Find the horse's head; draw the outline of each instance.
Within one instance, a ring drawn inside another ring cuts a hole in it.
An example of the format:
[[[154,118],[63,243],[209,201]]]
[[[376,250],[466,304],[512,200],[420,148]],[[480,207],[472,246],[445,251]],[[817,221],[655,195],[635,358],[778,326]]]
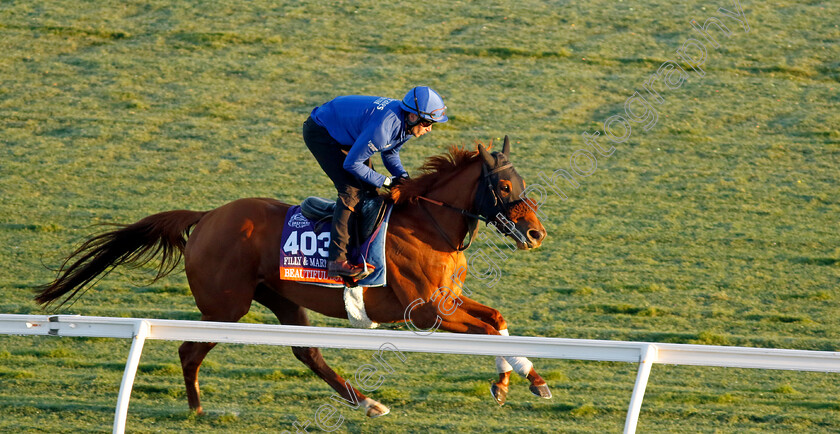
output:
[[[478,149],[482,162],[482,175],[480,179],[475,202],[479,214],[493,224],[499,232],[514,239],[518,248],[524,250],[532,249],[540,246],[547,233],[536,214],[537,205],[533,199],[524,198],[525,182],[509,161],[510,145],[509,137],[505,136],[503,148],[501,152],[490,153],[483,145],[479,144]]]

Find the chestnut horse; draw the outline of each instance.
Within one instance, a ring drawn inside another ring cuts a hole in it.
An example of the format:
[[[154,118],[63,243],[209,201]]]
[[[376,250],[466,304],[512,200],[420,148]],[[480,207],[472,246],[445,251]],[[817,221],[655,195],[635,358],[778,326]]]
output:
[[[392,189],[389,198],[395,202],[386,237],[387,287],[363,288],[363,302],[369,318],[379,324],[409,321],[417,328],[492,335],[507,334],[507,324],[499,312],[461,294],[466,266],[463,239],[475,237],[479,219],[485,221],[515,240],[518,249],[527,250],[540,246],[547,233],[535,213],[535,202],[522,197],[525,185],[509,161],[510,142],[506,136],[503,151],[491,153],[479,144],[476,152],[452,147],[447,154],[431,157],[421,168],[423,174]],[[280,243],[284,217],[290,205],[262,197],[237,200],[207,212],[178,210],[160,213],[89,239],[66,259],[55,281],[38,289],[35,301],[46,305],[68,294],[61,304],[66,303],[103,273],[121,264],[142,265],[157,256],[162,256],[156,279],[173,271],[183,254],[187,278],[202,320],[236,322],[248,312],[253,299],[272,311],[282,325],[309,325],[305,308],[336,318],[348,318],[341,290],[281,280],[279,273]],[[370,418],[387,414],[390,409],[356,390],[326,364],[318,347],[292,347],[294,355],[349,402],[361,404]],[[527,378],[534,394],[550,399],[549,388],[527,359],[520,357],[497,357],[498,380],[490,384],[491,392],[498,404],[504,404],[512,370]],[[189,408],[201,414],[198,380],[198,368],[215,343],[184,342],[179,349]],[[440,299],[439,288],[455,287]]]

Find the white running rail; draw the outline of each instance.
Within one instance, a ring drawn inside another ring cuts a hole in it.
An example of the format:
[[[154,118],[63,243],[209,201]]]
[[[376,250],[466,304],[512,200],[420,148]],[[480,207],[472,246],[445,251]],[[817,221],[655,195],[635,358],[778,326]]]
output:
[[[339,328],[227,323],[196,321],[76,316],[70,315],[24,315],[0,314],[0,335],[42,335],[46,336],[123,338],[133,340],[120,388],[113,428],[114,433],[124,433],[130,395],[145,339],[227,343],[377,350],[385,343],[390,343],[401,351],[498,356],[512,356],[640,363],[626,418],[624,432],[634,434],[652,364],[690,365],[825,372],[840,372],[840,352],[833,352],[678,344],[509,336],[497,336],[438,333],[423,336],[406,331],[370,330]]]

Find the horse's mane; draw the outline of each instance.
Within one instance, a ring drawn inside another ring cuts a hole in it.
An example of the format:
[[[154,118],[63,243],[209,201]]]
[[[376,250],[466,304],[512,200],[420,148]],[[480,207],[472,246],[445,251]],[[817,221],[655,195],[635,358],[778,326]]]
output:
[[[427,193],[432,186],[443,177],[460,170],[479,158],[477,149],[472,151],[454,145],[449,148],[447,153],[430,157],[426,161],[420,168],[421,175],[406,181],[391,190],[391,197],[396,204],[404,203],[409,201],[415,202],[417,197]]]

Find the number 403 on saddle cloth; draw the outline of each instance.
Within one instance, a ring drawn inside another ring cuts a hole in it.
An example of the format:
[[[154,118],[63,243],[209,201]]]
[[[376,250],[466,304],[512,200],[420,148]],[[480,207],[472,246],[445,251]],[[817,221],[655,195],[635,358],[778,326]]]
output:
[[[341,277],[327,277],[327,262],[330,239],[330,222],[323,223],[316,225],[302,214],[299,206],[294,206],[287,212],[281,241],[282,249],[279,262],[281,279],[341,288],[345,286]],[[374,272],[357,283],[362,287],[385,286],[385,237],[391,210],[388,206],[384,220],[361,245],[351,249],[350,258],[358,263],[364,261],[374,266]]]

